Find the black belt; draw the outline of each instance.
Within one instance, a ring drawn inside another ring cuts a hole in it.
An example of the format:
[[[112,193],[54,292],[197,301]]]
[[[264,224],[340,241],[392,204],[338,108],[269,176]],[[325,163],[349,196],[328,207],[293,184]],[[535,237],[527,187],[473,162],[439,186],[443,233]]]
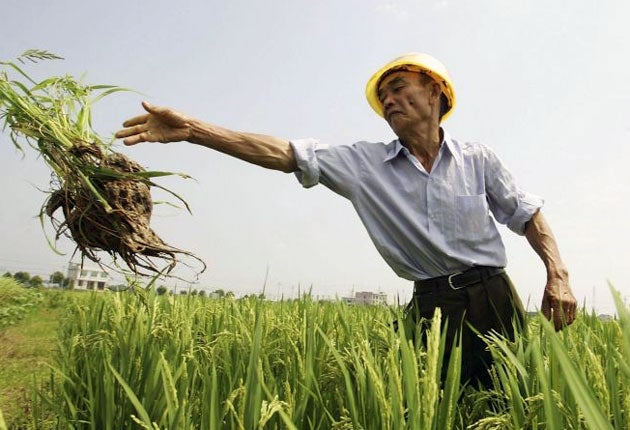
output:
[[[414,281],[414,294],[419,294],[430,291],[447,288],[457,290],[482,281],[489,278],[505,272],[505,268],[482,266],[475,266],[463,272],[458,272],[448,275],[421,280]]]

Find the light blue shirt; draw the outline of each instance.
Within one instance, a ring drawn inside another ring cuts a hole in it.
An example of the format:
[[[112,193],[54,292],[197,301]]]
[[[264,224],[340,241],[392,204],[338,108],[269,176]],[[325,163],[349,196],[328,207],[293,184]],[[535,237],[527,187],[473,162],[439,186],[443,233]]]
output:
[[[525,224],[543,204],[543,199],[518,189],[512,176],[492,150],[480,143],[461,143],[453,139],[444,130],[444,138],[430,174],[422,165],[397,139],[388,144],[380,143],[358,142],[351,145],[329,146],[314,139],[301,139],[291,141],[299,170],[296,175],[303,186],[308,188],[320,183],[351,201],[377,250],[398,276],[412,281],[450,274],[477,265],[503,267],[507,264],[505,249],[493,217],[516,233],[523,235]]]

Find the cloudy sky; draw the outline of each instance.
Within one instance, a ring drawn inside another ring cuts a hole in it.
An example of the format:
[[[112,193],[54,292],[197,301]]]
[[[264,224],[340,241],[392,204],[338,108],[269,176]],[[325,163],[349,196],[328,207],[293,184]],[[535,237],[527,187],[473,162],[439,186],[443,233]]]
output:
[[[629,193],[630,81],[630,3],[622,0],[535,0],[419,1],[350,0],[186,1],[56,1],[2,0],[0,60],[10,60],[30,48],[50,50],[66,60],[29,65],[28,71],[39,78],[71,73],[93,84],[116,84],[139,92],[113,95],[95,107],[94,126],[104,136],[111,136],[125,119],[140,113],[140,100],[173,107],[188,114],[233,129],[270,134],[285,138],[316,137],[334,145],[360,140],[388,141],[394,138],[386,123],[371,111],[363,95],[365,81],[381,65],[404,52],[429,52],[448,65],[458,96],[458,107],[445,126],[459,140],[480,141],[494,148],[526,190],[545,197],[544,212],[555,233],[579,301],[604,313],[613,310],[609,281],[630,301]],[[392,301],[409,299],[411,283],[398,279],[378,256],[350,204],[323,187],[303,190],[292,175],[268,171],[191,144],[147,144],[126,148],[119,143],[117,149],[151,169],[190,173],[194,180],[172,178],[159,182],[181,194],[192,207],[192,215],[163,205],[156,208],[152,226],[169,244],[196,252],[209,266],[193,287],[229,289],[239,294],[260,292],[265,283],[267,296],[291,296],[309,289],[317,296],[344,296],[362,290],[386,292]],[[67,240],[59,243],[60,256],[49,249],[37,217],[50,174],[32,151],[19,155],[4,134],[0,136],[0,162],[3,202],[0,214],[0,270],[45,275],[66,268],[74,247]],[[545,279],[544,267],[523,238],[502,228],[509,258],[508,270],[531,310],[539,306]],[[183,281],[169,281],[170,286],[188,287]]]

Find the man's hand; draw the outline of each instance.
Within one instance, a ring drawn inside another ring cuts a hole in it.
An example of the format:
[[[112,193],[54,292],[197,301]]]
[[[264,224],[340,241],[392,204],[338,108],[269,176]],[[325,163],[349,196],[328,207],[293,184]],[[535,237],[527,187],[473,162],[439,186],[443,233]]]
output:
[[[577,302],[570,288],[568,272],[560,256],[556,242],[551,229],[540,211],[537,211],[526,224],[525,235],[529,243],[542,260],[547,270],[547,283],[544,290],[541,311],[548,320],[553,321],[556,330],[560,330],[565,326],[570,324],[575,320],[576,314]]]
[[[163,143],[183,141],[190,139],[192,131],[189,118],[182,114],[173,110],[167,108],[154,106],[146,102],[142,102],[142,105],[148,113],[128,120],[123,123],[124,129],[119,131],[115,135],[116,138],[124,138],[123,143],[126,145],[134,145],[141,142],[159,142]]]
[[[570,288],[567,280],[556,279],[548,282],[544,290],[541,308],[541,311],[548,320],[552,321],[556,330],[561,330],[564,326],[572,324],[575,319],[577,307],[577,302]]]

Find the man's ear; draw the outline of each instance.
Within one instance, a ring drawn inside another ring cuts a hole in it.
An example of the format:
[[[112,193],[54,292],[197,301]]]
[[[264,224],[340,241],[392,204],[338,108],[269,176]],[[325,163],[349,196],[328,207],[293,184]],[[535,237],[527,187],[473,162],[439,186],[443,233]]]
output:
[[[440,99],[442,92],[441,88],[439,84],[435,82],[431,82],[431,90],[430,94],[432,102],[439,106],[440,102]]]

